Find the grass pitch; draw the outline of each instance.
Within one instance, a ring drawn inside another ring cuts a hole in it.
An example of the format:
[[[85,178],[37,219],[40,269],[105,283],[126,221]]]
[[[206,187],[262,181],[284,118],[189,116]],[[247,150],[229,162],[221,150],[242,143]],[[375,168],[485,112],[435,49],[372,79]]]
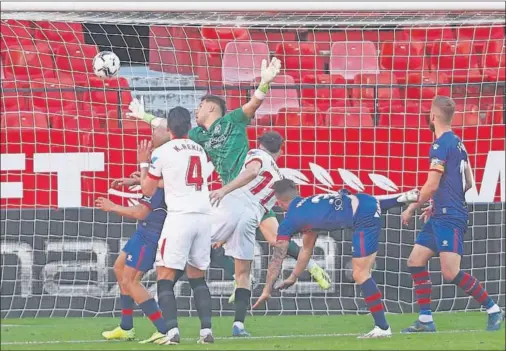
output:
[[[246,325],[253,337],[238,339],[230,338],[232,317],[214,317],[213,328],[216,341],[213,345],[196,345],[199,329],[199,318],[179,318],[182,343],[177,346],[143,345],[135,341],[103,341],[101,335],[102,331],[116,327],[119,322],[119,318],[60,318],[6,319],[1,321],[1,350],[145,350],[171,348],[178,350],[285,350],[419,350],[505,350],[505,324],[499,332],[485,332],[487,313],[469,312],[465,313],[447,313],[435,314],[438,333],[430,334],[406,335],[400,334],[400,330],[408,326],[418,317],[414,314],[387,315],[394,334],[391,339],[361,340],[357,339],[358,335],[369,331],[372,327],[372,318],[368,315],[302,316],[256,316],[247,318]],[[137,317],[134,321],[137,339],[141,340],[151,336],[154,329],[147,318]]]

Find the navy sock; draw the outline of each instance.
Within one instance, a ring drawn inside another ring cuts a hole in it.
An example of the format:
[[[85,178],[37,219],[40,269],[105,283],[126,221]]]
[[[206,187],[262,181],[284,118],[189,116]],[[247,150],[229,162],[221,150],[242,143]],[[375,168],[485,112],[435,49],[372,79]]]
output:
[[[139,306],[144,313],[152,322],[160,333],[164,334],[168,332],[168,330],[166,326],[163,318],[162,313],[157,303],[153,297],[143,302]]]
[[[461,288],[468,294],[473,297],[477,301],[486,309],[493,307],[495,304],[494,302],[480,283],[476,278],[465,272],[460,271],[451,283],[457,285]]]
[[[126,330],[131,330],[133,327],[133,314],[134,300],[129,295],[125,295],[121,294],[120,297],[120,302],[122,310],[121,311],[121,318],[120,325],[121,329]]]
[[[241,288],[237,288],[235,292],[235,314],[234,321],[243,323],[245,319],[251,296],[251,291],[247,289]]]
[[[157,288],[158,300],[165,324],[168,330],[178,327],[177,316],[177,308],[176,301],[174,293],[174,281],[170,280],[159,280],[157,283]]]
[[[388,330],[389,326],[385,317],[384,307],[382,300],[382,296],[377,286],[375,281],[371,277],[360,285],[363,295],[365,301],[375,321],[375,325],[379,327],[384,330]]]
[[[414,288],[415,290],[416,300],[419,306],[419,314],[431,316],[432,313],[431,308],[431,298],[432,284],[429,273],[426,269],[426,267],[409,267],[409,270],[412,276]]]
[[[204,278],[198,278],[194,279],[188,279],[194,294],[194,301],[197,309],[201,324],[201,329],[211,329],[212,304],[210,292],[208,287]]]

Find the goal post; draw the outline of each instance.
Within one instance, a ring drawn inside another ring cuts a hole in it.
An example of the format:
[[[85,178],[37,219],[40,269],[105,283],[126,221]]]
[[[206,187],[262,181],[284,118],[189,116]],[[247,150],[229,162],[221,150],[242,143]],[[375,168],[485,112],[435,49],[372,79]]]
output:
[[[501,307],[505,307],[506,230],[505,179],[505,4],[494,2],[470,3],[301,3],[297,12],[287,3],[228,4],[223,12],[212,11],[217,4],[198,3],[36,3],[2,3],[1,61],[1,195],[1,317],[62,316],[96,316],[119,315],[119,295],[112,264],[135,228],[135,222],[94,209],[94,200],[101,195],[125,205],[136,204],[141,195],[138,188],[110,189],[112,179],[128,176],[137,169],[136,144],[151,135],[150,127],[127,118],[128,104],[134,98],[143,98],[148,111],[163,117],[171,107],[183,106],[194,112],[204,94],[213,93],[225,97],[229,111],[246,102],[258,82],[261,59],[280,58],[284,67],[247,132],[253,147],[260,133],[274,128],[285,138],[284,153],[279,162],[285,176],[298,182],[303,195],[335,191],[342,187],[381,196],[422,186],[427,176],[429,147],[434,139],[425,122],[435,95],[451,96],[457,105],[453,126],[467,148],[476,184],[466,195],[470,213],[469,229],[464,240],[463,269],[474,273]],[[320,232],[313,257],[330,275],[334,284],[324,293],[306,273],[294,287],[274,297],[259,314],[319,314],[362,313],[367,311],[351,274],[351,231]],[[413,312],[415,308],[411,277],[405,264],[422,223],[416,218],[408,228],[401,225],[399,209],[383,215],[383,229],[373,275],[385,299],[388,313]],[[441,278],[438,259],[433,259],[429,266],[433,283],[434,311],[475,311],[481,306]],[[226,302],[234,287],[231,279],[215,262],[207,274],[216,314],[233,315],[234,307]],[[121,60],[120,76],[104,80],[94,77],[90,62],[98,51],[113,51]],[[258,232],[253,274],[253,300],[262,293],[271,249]],[[195,313],[189,285],[185,278],[175,288],[182,314]],[[155,275],[153,270],[142,279],[156,295]],[[282,273],[288,276],[296,261],[287,258]],[[219,184],[213,174],[213,187]]]

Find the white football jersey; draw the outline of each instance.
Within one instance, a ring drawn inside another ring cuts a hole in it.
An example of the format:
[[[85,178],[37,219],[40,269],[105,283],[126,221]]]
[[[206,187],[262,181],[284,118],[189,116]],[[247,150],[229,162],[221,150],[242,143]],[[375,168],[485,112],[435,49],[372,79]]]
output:
[[[168,213],[209,213],[211,209],[207,178],[203,173],[203,167],[207,162],[207,156],[204,150],[201,146],[189,139],[173,139],[153,151],[151,163],[149,171],[149,176],[155,179],[159,179],[163,178],[166,204]]]
[[[267,211],[271,210],[276,202],[274,191],[271,186],[277,181],[282,179],[283,177],[278,167],[274,158],[268,153],[260,149],[252,149],[247,154],[242,171],[246,169],[246,165],[255,160],[261,162],[261,168],[258,175],[255,179],[245,186],[247,195],[250,201],[256,204],[260,204]]]

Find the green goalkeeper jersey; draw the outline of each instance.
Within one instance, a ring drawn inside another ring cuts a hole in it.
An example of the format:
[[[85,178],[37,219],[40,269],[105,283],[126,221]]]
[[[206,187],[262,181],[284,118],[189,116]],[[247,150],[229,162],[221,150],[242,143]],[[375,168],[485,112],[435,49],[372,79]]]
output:
[[[193,128],[189,133],[189,138],[203,147],[209,156],[224,185],[228,183],[238,176],[241,170],[249,148],[247,133],[247,126],[250,120],[244,113],[242,108],[238,108],[215,121],[208,130],[202,127]]]

